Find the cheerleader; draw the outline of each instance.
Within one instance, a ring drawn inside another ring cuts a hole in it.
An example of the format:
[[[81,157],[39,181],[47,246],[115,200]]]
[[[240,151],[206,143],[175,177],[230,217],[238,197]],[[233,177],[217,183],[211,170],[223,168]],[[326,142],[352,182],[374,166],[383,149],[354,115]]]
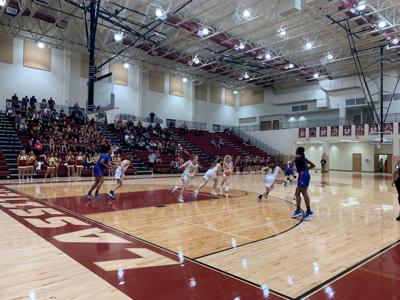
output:
[[[210,168],[204,175],[200,184],[197,188],[193,193],[193,197],[196,198],[200,190],[205,187],[210,180],[214,181],[213,189],[211,193],[213,195],[218,195],[217,191],[216,190],[218,183],[218,176],[221,172],[222,168],[223,160],[222,158],[217,158],[213,163]]]
[[[274,183],[277,177],[281,171],[280,167],[274,164],[270,166],[262,168],[260,172],[266,172],[265,178],[264,180],[266,189],[264,193],[259,195],[257,200],[260,202],[264,196],[266,200],[267,199],[269,194],[273,189],[274,187]]]
[[[117,181],[116,185],[114,187],[108,194],[109,197],[113,199],[115,199],[115,193],[123,184],[123,178],[124,180],[126,170],[128,169],[132,161],[132,156],[127,156],[129,157],[125,159],[118,163],[115,170],[115,174],[114,176]]]
[[[50,178],[54,179],[54,175],[57,162],[55,158],[55,157],[54,153],[51,153],[49,158],[47,160],[47,165],[46,172],[44,178],[45,180],[50,174]]]
[[[37,164],[37,160],[35,155],[34,154],[31,150],[28,156],[27,167],[26,172],[27,170],[27,181],[33,181],[33,173],[35,168]]]
[[[181,203],[185,202],[184,201],[183,194],[185,190],[188,186],[190,181],[195,175],[197,171],[198,167],[198,156],[196,155],[191,155],[190,159],[181,165],[180,168],[184,170],[181,177],[182,183],[180,190],[179,196],[177,201]],[[176,186],[172,189],[172,193],[179,189],[178,185],[174,185]]]
[[[294,161],[298,175],[297,185],[295,194],[296,198],[296,205],[297,207],[295,212],[293,213],[292,218],[297,218],[303,216],[304,220],[310,219],[314,215],[310,208],[310,199],[308,193],[308,187],[311,179],[310,175],[309,170],[316,166],[305,157],[305,151],[304,147],[298,147],[296,150],[296,157]],[[303,195],[307,210],[304,215],[304,217],[301,208],[301,194]]]
[[[81,153],[83,152],[79,152],[79,153],[76,157],[75,161],[76,167],[76,176],[78,180],[82,175],[83,165],[85,158],[85,156]]]
[[[221,190],[222,188],[224,192],[228,192],[229,190],[229,186],[230,178],[233,173],[233,169],[234,169],[233,163],[231,155],[227,155],[224,157],[223,168],[223,179],[221,183]],[[225,183],[225,187],[224,189],[224,185]]]
[[[394,169],[392,180],[392,186],[395,186],[397,190],[398,196],[398,201],[400,206],[400,161],[398,161]],[[395,219],[398,221],[400,221],[400,213],[399,216]]]
[[[69,179],[75,175],[75,158],[71,151],[69,151],[66,157],[67,170],[67,174],[69,178]]]
[[[18,175],[19,183],[24,182],[24,178],[26,174],[27,166],[27,162],[28,158],[25,152],[25,150],[21,150],[21,151],[17,158],[18,170]]]
[[[286,178],[286,181],[284,183],[284,187],[287,187],[287,185],[292,183],[292,176],[294,180],[295,178],[296,180],[296,176],[294,174],[293,165],[290,160],[289,162],[288,160],[287,165],[284,174]]]

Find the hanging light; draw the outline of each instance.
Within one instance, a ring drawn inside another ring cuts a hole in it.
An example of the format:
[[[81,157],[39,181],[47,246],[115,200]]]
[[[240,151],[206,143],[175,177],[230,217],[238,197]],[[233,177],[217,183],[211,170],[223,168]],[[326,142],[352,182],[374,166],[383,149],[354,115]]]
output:
[[[123,38],[124,36],[122,32],[119,32],[114,34],[114,39],[116,42],[120,42]]]
[[[207,36],[209,33],[209,29],[206,27],[204,27],[201,32],[202,32],[203,36]]]
[[[360,11],[364,10],[366,8],[366,4],[365,1],[359,1],[357,5],[357,9]]]
[[[123,65],[125,69],[129,69],[130,66],[129,63],[125,62]]]
[[[397,38],[395,38],[390,42],[395,45],[399,44],[399,39]]]
[[[290,63],[287,65],[288,69],[293,69],[294,68],[294,64],[292,63]]]
[[[243,76],[244,79],[249,79],[250,77],[248,73],[246,71]]]
[[[182,80],[185,84],[188,80],[186,77],[183,77]]]
[[[237,47],[241,50],[245,49],[245,46],[243,42],[240,42],[239,46]]]
[[[238,91],[236,90],[233,91],[234,94],[238,94]]]
[[[0,0],[0,6],[4,6],[6,1],[7,0]]]
[[[304,47],[307,51],[308,50],[312,48],[313,46],[314,45],[310,42],[307,42]]]
[[[332,52],[331,54],[330,52],[326,54],[326,58],[329,60],[332,60],[333,58]]]
[[[378,27],[378,28],[382,29],[382,28],[386,27],[387,24],[385,20],[381,20],[380,22],[379,20]]]
[[[265,59],[268,59],[266,60],[271,59],[271,54],[268,52],[266,52],[265,55]]]
[[[251,16],[251,12],[247,9],[245,9],[242,14],[244,18],[249,19]]]
[[[317,79],[318,77],[319,79],[319,73],[317,72],[313,74],[313,78]]]
[[[45,46],[46,45],[42,42],[37,42],[37,46],[38,48],[43,49]]]

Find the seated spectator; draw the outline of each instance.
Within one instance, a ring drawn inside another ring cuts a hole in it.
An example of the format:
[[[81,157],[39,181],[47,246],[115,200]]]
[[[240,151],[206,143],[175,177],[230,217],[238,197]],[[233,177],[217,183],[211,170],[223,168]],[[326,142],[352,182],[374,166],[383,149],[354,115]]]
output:
[[[129,117],[129,119],[126,124],[129,129],[133,127],[134,126],[134,122],[131,117],[130,119]]]
[[[221,137],[218,141],[219,148],[223,148],[224,147],[224,143]]]
[[[117,129],[121,129],[123,125],[123,119],[122,121],[121,117],[116,121],[115,126]]]
[[[170,163],[170,173],[173,174],[177,173],[179,169],[179,165],[177,161],[176,160],[172,160]]]
[[[215,140],[213,138],[211,141],[210,139],[210,144],[211,144],[216,148],[218,148],[218,146]]]
[[[43,98],[40,104],[40,109],[44,109],[47,108],[47,102],[45,98]]]
[[[181,127],[181,133],[186,133],[190,130],[188,130],[188,127],[186,123],[187,122],[184,122]]]

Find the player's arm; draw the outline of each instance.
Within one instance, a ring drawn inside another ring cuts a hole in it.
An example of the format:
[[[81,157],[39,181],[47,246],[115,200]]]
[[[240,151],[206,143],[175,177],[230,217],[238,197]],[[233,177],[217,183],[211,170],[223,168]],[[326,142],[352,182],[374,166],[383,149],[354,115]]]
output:
[[[261,172],[264,172],[268,170],[269,169],[268,165],[267,167],[263,167],[261,170]]]
[[[182,169],[186,168],[186,167],[189,163],[189,161],[187,161],[181,165],[180,166],[179,168]]]
[[[315,164],[312,162],[308,160],[307,159],[308,168],[311,169],[315,168]]]
[[[101,164],[106,168],[108,168],[110,166],[110,162],[107,164],[106,164],[104,159],[102,157],[100,160],[100,164]]]

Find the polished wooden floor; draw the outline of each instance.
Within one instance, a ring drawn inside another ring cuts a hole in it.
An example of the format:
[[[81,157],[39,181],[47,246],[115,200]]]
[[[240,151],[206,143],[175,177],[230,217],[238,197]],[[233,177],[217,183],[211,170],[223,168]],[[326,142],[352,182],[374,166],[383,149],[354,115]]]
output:
[[[267,286],[273,290],[293,298],[303,294],[400,239],[400,223],[395,221],[399,211],[396,193],[390,185],[390,177],[340,172],[332,172],[328,174],[313,173],[309,191],[315,216],[311,221],[292,220],[290,216],[295,207],[292,200],[294,187],[285,188],[279,183],[267,199],[258,204],[256,197],[264,188],[262,175],[233,175],[230,194],[215,198],[208,194],[209,189],[204,190],[202,198],[192,202],[188,193],[188,203],[170,203],[162,205],[106,210],[96,207],[85,212],[85,217],[114,228],[171,251],[182,253],[187,257],[253,283]],[[13,220],[4,214],[0,214],[1,232],[11,232],[14,236],[0,239],[0,253],[13,258],[1,267],[7,269],[6,276],[18,277],[19,267],[17,263],[23,256],[28,262],[40,266],[40,262],[27,255],[31,253],[54,260],[52,272],[46,271],[50,267],[46,261],[37,283],[41,283],[41,289],[51,292],[54,280],[51,273],[71,265],[67,275],[60,275],[59,280],[74,281],[71,277],[73,273],[76,281],[70,283],[71,293],[79,293],[79,283],[86,280],[90,285],[95,275],[84,270],[70,259],[35,236],[22,226],[17,226]],[[48,201],[63,199],[64,203],[74,201],[86,192],[91,182],[40,182],[32,184],[11,184],[6,186],[34,198]],[[122,198],[116,201],[133,201],[143,193],[158,195],[170,194],[169,190],[177,182],[177,178],[128,179],[119,193]],[[97,298],[111,299],[124,298],[123,294],[99,283],[92,283]],[[18,298],[18,285],[13,286],[12,281],[0,284],[0,291],[6,286],[10,299]],[[7,248],[11,241],[21,251],[11,252]],[[107,181],[102,189],[104,193],[110,189],[112,181]],[[72,297],[70,293],[68,298],[86,298],[82,296]],[[193,185],[200,181],[196,178]]]

